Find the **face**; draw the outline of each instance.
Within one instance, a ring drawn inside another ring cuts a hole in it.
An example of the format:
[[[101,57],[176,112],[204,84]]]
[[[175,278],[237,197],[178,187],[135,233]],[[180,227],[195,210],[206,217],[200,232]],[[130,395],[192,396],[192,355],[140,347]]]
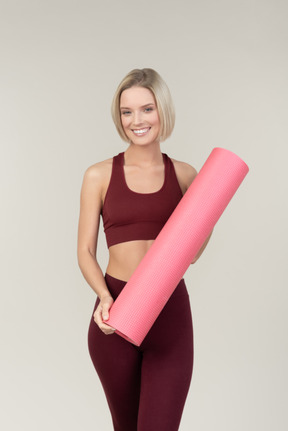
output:
[[[160,129],[160,123],[158,111],[153,93],[148,88],[138,87],[134,86],[122,92],[120,99],[120,104],[121,120],[124,132],[132,143],[139,145],[145,145],[152,144],[159,141],[158,137]]]

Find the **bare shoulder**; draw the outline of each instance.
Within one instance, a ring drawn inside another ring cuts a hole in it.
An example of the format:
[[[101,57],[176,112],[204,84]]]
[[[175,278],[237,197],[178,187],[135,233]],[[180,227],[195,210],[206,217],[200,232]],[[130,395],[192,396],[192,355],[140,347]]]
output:
[[[82,188],[82,194],[85,195],[86,193],[93,196],[99,196],[103,204],[105,194],[110,180],[112,170],[113,162],[113,158],[112,158],[101,161],[89,166],[85,171],[84,174]]]
[[[84,178],[85,177],[90,181],[102,182],[105,181],[106,177],[110,175],[112,170],[113,158],[110,158],[103,161],[101,161],[89,166],[86,170],[84,174]]]
[[[100,162],[95,163],[87,168],[84,174],[83,184],[84,183],[95,186],[102,189],[109,183],[109,182],[112,170],[113,160],[113,158],[109,158],[111,159],[107,159]]]
[[[197,170],[191,165],[185,162],[181,161],[171,158],[171,159],[173,163],[178,180],[181,186],[181,184],[182,184],[186,191],[191,184],[195,178],[197,174]]]

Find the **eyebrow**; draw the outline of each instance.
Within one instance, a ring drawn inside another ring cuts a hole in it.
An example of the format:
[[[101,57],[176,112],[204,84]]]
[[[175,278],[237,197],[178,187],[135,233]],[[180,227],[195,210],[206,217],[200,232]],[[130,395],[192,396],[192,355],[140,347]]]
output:
[[[139,108],[144,108],[150,106],[155,106],[155,104],[153,103],[149,103],[147,104],[142,106]],[[122,107],[121,105],[120,109],[132,109],[128,107]]]

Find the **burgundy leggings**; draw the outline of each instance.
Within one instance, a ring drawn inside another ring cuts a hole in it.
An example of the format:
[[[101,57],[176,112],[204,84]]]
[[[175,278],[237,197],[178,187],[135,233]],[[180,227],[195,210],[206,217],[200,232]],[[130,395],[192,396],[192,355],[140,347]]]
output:
[[[142,343],[139,348],[116,334],[106,335],[101,331],[95,322],[92,314],[88,335],[88,343],[90,355],[103,387],[111,413],[115,431],[174,431],[178,430],[192,375],[193,361],[193,333],[191,312],[189,298],[184,279],[182,279]],[[114,301],[123,288],[126,282],[105,274],[106,283]],[[93,312],[100,302],[98,297]]]

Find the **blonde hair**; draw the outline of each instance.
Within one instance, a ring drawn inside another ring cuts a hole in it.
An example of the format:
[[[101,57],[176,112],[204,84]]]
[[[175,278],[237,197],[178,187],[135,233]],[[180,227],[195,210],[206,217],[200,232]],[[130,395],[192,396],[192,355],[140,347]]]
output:
[[[116,91],[112,103],[111,110],[113,121],[120,136],[125,142],[130,142],[125,133],[122,126],[120,108],[120,98],[123,91],[132,87],[135,86],[143,87],[148,89],[153,93],[157,106],[160,122],[160,130],[158,138],[163,141],[169,137],[173,130],[175,122],[175,114],[174,107],[170,92],[168,87],[160,75],[155,70],[148,68],[142,69],[135,69],[129,72],[120,83]]]

